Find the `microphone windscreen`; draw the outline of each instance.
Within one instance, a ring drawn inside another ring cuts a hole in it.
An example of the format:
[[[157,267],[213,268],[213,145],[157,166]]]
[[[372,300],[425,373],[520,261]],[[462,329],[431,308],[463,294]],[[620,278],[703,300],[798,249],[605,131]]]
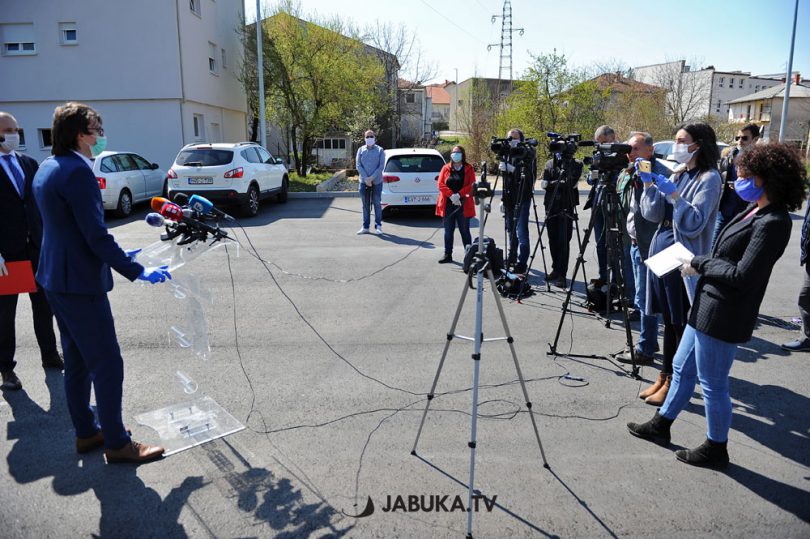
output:
[[[206,214],[210,213],[213,207],[213,203],[204,197],[195,194],[190,197],[189,202],[189,206],[196,211],[202,214]]]
[[[178,205],[171,202],[167,202],[163,204],[160,210],[160,213],[164,218],[175,221],[179,221],[184,217],[183,211]]]
[[[161,212],[161,210],[166,203],[172,203],[168,199],[161,197],[152,197],[150,205],[152,210],[156,212]]]
[[[180,206],[184,206],[188,204],[189,202],[189,196],[184,193],[178,193],[174,195],[173,200],[174,203]]]
[[[165,220],[163,216],[159,213],[152,212],[146,215],[145,220],[147,224],[153,227],[160,227],[165,224]]]

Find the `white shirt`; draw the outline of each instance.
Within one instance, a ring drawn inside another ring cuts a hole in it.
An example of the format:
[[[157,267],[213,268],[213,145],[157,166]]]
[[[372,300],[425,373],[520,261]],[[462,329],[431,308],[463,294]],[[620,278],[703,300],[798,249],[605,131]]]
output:
[[[93,162],[85,156],[79,152],[74,150],[70,150],[75,154],[81,158],[87,165],[92,171],[93,168]]]
[[[15,180],[15,177],[9,168],[9,164],[4,155],[11,155],[11,165],[15,167],[20,174],[21,177],[25,178],[25,174],[20,165],[16,155],[16,152],[12,150],[9,154],[0,153],[0,164],[15,189],[21,197],[25,196],[19,190]]]

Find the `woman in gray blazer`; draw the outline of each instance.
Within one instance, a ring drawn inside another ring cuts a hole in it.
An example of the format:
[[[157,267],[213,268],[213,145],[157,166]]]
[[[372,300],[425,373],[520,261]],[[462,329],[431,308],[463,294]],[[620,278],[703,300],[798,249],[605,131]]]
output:
[[[747,342],[751,338],[772,269],[785,250],[792,226],[789,212],[799,209],[807,196],[807,173],[797,152],[788,145],[773,143],[754,147],[738,161],[738,178],[735,184],[735,192],[750,205],[733,219],[720,233],[711,255],[699,255],[684,263],[681,273],[698,278],[688,324],[675,356],[672,386],[663,405],[650,421],[641,424],[627,423],[631,434],[664,445],[669,444],[671,424],[690,399],[697,379],[702,389],[707,426],[707,439],[695,449],[675,451],[679,460],[693,465],[723,468],[728,465],[727,439],[732,417],[732,406],[729,393],[729,373],[738,344]]]
[[[659,224],[650,246],[649,256],[653,256],[677,242],[681,243],[695,256],[709,253],[722,186],[722,181],[717,168],[719,156],[714,130],[708,124],[689,124],[677,131],[673,154],[676,160],[686,166],[684,170],[668,179],[658,174],[638,172],[644,183],[640,206],[642,216],[649,221]],[[659,406],[664,402],[672,379],[672,362],[687,322],[687,314],[694,295],[697,279],[692,277],[683,277],[676,272],[660,277],[648,271],[647,286],[647,313],[661,314],[664,324],[663,351],[663,367],[655,384],[638,394],[648,404]]]

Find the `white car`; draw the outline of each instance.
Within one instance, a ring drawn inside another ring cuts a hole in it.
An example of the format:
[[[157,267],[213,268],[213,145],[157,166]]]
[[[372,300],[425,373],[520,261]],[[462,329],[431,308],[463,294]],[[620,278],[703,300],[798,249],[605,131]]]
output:
[[[666,140],[653,143],[654,151],[656,157],[670,161],[674,161],[672,154],[672,148],[675,143],[673,140]],[[717,144],[720,155],[724,151],[728,144],[718,141]]]
[[[383,173],[383,184],[381,198],[383,213],[388,208],[395,206],[435,206],[438,198],[438,179],[440,171],[445,164],[443,157],[437,150],[420,148],[384,150],[385,162]]]
[[[132,212],[133,204],[158,196],[165,194],[166,174],[159,166],[132,152],[106,151],[100,154],[94,159],[93,170],[99,185],[101,192],[104,209],[114,211],[117,217],[128,217]]]
[[[216,205],[240,205],[243,213],[248,216],[255,216],[258,212],[261,199],[273,196],[281,203],[286,202],[289,189],[289,181],[288,172],[281,159],[274,158],[266,149],[253,142],[234,143],[192,144],[186,146],[180,151],[168,173],[168,195],[170,199],[178,193],[183,193],[189,196],[197,194],[208,199]]]

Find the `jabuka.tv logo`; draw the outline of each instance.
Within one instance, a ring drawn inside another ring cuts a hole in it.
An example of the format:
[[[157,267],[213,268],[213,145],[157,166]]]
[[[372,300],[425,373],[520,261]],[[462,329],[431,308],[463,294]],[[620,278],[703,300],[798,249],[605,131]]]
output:
[[[385,504],[379,509],[384,513],[414,513],[421,512],[425,513],[438,512],[478,512],[482,510],[490,513],[496,505],[497,495],[490,498],[480,495],[473,495],[470,508],[465,504],[461,495],[454,496],[437,494],[421,495],[389,495],[385,499]],[[376,507],[371,497],[369,495],[365,508],[358,514],[352,514],[342,511],[344,515],[354,518],[363,518],[368,517],[375,513]]]

